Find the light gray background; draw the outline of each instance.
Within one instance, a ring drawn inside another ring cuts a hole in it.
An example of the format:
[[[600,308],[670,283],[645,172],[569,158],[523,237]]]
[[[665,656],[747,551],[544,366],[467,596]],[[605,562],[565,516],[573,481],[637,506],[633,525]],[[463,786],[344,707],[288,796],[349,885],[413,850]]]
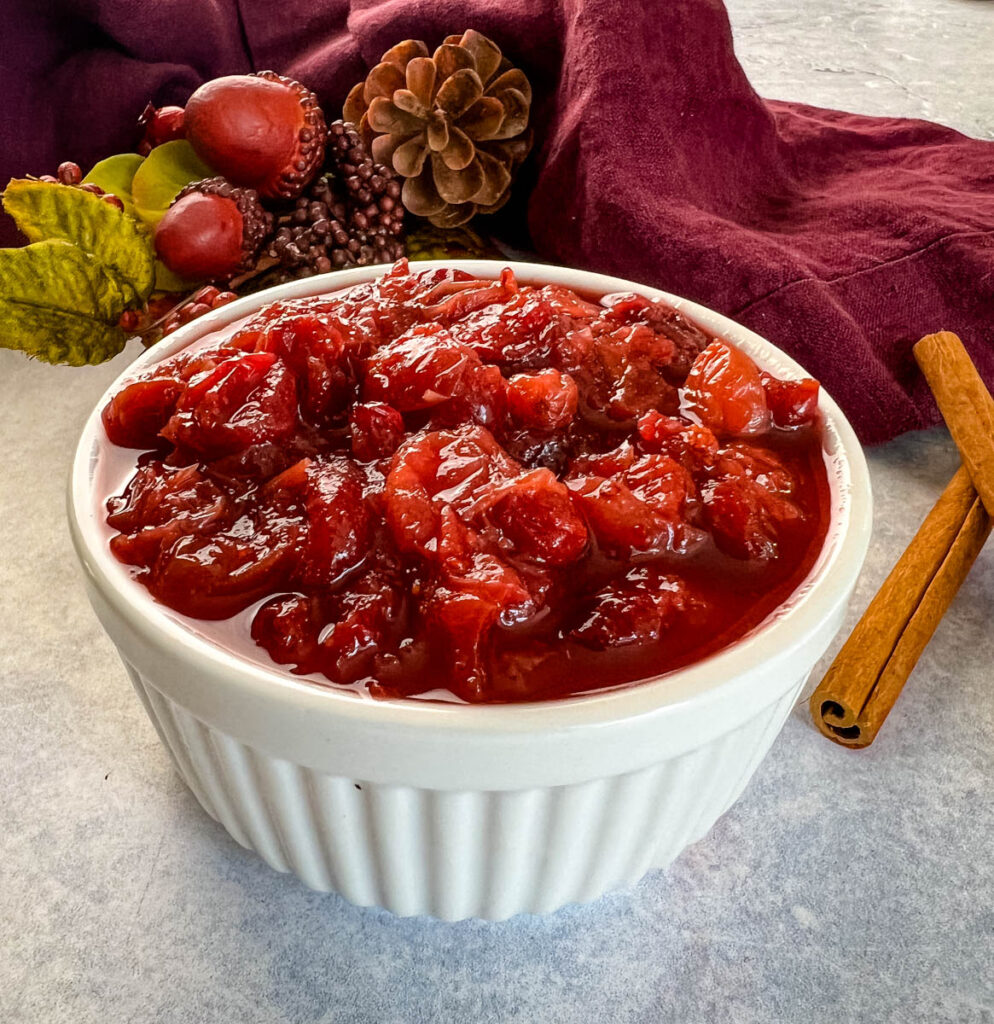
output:
[[[874,747],[861,753],[844,750],[821,739],[798,708],[739,803],[666,873],[654,873],[633,890],[544,919],[446,925],[357,909],[272,872],[207,818],[174,774],[82,592],[63,519],[63,488],[76,435],[97,396],[135,353],[134,348],[108,366],[57,370],[0,351],[0,1022],[356,1022],[682,1022],[994,1022],[994,898],[992,786],[994,723],[994,547],[984,552]],[[981,137],[994,138],[994,3],[981,0],[730,0],[739,54],[762,94],[867,112],[932,118]],[[943,430],[890,443],[869,456],[877,500],[874,542],[849,620],[853,622],[958,463]]]

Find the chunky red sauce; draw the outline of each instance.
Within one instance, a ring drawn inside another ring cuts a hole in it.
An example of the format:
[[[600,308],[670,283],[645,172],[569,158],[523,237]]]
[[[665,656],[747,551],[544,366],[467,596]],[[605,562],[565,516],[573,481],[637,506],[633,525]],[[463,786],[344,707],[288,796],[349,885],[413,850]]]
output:
[[[477,280],[458,270],[411,273],[403,261],[378,281],[330,296],[272,304],[223,340],[193,347],[155,366],[120,391],[102,412],[110,441],[143,452],[124,491],[106,501],[112,550],[160,602],[195,619],[249,617],[251,637],[275,662],[389,698],[445,690],[469,702],[543,700],[628,683],[687,664],[738,639],[784,601],[810,570],[825,536],[829,501],[814,380],[780,381],[760,372],[747,355],[708,334],[668,306],[625,294],[593,302],[559,286],[521,286],[507,269],[498,280]]]

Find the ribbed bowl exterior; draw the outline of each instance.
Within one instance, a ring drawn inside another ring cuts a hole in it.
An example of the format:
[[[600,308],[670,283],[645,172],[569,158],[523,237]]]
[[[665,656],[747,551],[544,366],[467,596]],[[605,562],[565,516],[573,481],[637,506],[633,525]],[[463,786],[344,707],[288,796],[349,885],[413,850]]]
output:
[[[497,921],[521,913],[548,913],[570,903],[586,903],[613,889],[633,884],[651,869],[669,864],[690,844],[701,838],[738,797],[777,735],[799,694],[803,677],[780,698],[741,725],[706,744],[638,771],[571,785],[506,791],[441,791],[328,775],[265,753],[201,722],[126,663],[131,680],[179,773],[203,807],[244,847],[254,850],[275,870],[294,873],[312,889],[337,892],[356,905],[383,907],[400,916],[427,915],[451,922],[471,917]]]

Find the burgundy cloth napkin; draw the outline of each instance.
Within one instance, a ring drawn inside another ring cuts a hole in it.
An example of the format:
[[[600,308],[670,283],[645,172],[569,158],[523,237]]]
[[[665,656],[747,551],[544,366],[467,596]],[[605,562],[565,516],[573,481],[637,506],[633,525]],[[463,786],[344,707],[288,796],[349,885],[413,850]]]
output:
[[[539,146],[517,194],[531,188],[527,217],[534,246],[541,258],[633,278],[703,302],[760,332],[799,359],[841,404],[866,443],[937,422],[938,413],[909,352],[921,334],[944,328],[959,332],[989,385],[994,386],[994,145],[921,121],[867,117],[758,98],[735,59],[726,12],[719,0],[677,0],[639,5],[621,0],[278,0],[8,0],[0,53],[0,182],[20,172],[51,173],[63,158],[86,164],[134,145],[134,121],[147,100],[181,103],[199,83],[216,75],[268,68],[299,78],[317,91],[331,116],[337,116],[347,90],[395,41],[414,36],[434,45],[446,34],[471,26],[493,37],[529,75],[535,88]],[[0,229],[5,245],[16,238],[8,221]]]

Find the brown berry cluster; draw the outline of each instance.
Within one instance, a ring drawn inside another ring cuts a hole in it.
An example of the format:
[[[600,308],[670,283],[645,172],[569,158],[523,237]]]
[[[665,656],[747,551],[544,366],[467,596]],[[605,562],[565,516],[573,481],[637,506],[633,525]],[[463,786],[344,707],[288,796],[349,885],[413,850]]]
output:
[[[352,125],[339,120],[329,127],[326,159],[329,172],[317,178],[297,200],[294,208],[279,218],[277,230],[269,249],[269,255],[280,263],[283,279],[304,277],[346,267],[392,262],[404,255],[404,211],[400,200],[401,186],[397,176],[388,168],[373,161],[363,141]]]

